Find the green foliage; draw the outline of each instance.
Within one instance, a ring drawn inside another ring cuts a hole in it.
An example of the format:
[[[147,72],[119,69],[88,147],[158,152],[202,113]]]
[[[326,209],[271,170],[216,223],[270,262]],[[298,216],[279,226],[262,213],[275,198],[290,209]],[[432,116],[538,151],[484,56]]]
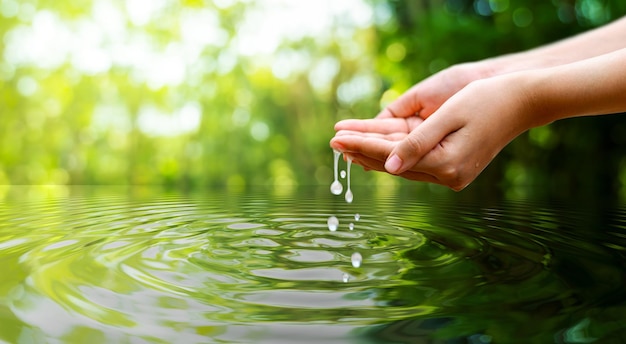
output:
[[[421,79],[452,64],[534,47],[602,24],[625,13],[626,4],[593,0],[565,1],[477,0],[387,1],[351,2],[343,9],[317,18],[318,27],[305,20],[322,7],[304,3],[270,7],[266,2],[205,1],[201,0],[144,2],[0,0],[0,34],[4,43],[0,48],[0,184],[154,184],[183,189],[213,187],[244,188],[255,185],[291,186],[330,183],[332,156],[327,142],[333,134],[332,126],[338,119],[372,117],[383,105]],[[623,151],[625,126],[617,117],[592,121],[572,121],[533,131],[512,143],[465,194],[497,193],[525,195],[573,190],[597,197],[624,194],[626,169],[619,152]],[[396,186],[410,183],[355,170],[355,184]],[[290,22],[290,13],[301,16]],[[549,187],[528,188],[529,184]],[[584,163],[596,159],[602,163]]]
[[[372,115],[378,102],[372,90],[346,90],[344,98],[356,95],[354,99],[338,99],[338,88],[358,76],[371,82],[373,71],[369,68],[375,31],[338,21],[337,14],[315,36],[310,32],[272,31],[276,23],[263,22],[263,16],[289,11],[289,6],[279,9],[266,8],[267,4],[189,1],[183,3],[164,1],[150,5],[131,2],[78,1],[56,2],[2,0],[0,34],[6,43],[1,47],[0,126],[0,184],[156,184],[180,188],[217,187],[241,188],[251,185],[279,185],[318,184],[330,180],[331,151],[328,145],[338,113],[354,117],[357,110]],[[46,49],[59,49],[48,56]]]

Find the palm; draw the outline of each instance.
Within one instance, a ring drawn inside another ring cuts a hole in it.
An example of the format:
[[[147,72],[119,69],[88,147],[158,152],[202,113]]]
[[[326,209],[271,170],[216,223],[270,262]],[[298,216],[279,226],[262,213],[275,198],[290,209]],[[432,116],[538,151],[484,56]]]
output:
[[[411,116],[409,117],[403,117],[379,118],[360,120],[345,120],[336,124],[335,129],[339,133],[342,131],[346,132],[376,135],[386,135],[407,134],[424,121],[419,116]]]
[[[405,138],[409,133],[424,121],[419,116],[411,116],[404,118],[380,118],[360,120],[347,120],[339,122],[335,127],[337,134],[331,141],[331,147],[338,149],[348,156],[356,163],[363,166],[366,169],[381,171],[385,171],[384,164],[389,154],[398,142]]]

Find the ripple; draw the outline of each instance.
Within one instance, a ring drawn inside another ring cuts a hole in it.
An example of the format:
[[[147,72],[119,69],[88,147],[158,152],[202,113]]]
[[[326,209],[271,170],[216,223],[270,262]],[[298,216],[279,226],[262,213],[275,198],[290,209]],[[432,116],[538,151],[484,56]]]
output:
[[[288,324],[342,324],[351,328],[441,314],[460,316],[469,310],[492,309],[496,305],[522,312],[521,303],[533,308],[551,301],[569,305],[574,294],[581,304],[590,306],[601,296],[618,292],[624,272],[618,262],[626,248],[626,211],[617,208],[601,219],[604,230],[589,228],[589,213],[531,203],[511,202],[488,206],[431,200],[427,203],[395,199],[359,200],[358,205],[305,198],[268,198],[266,194],[224,200],[222,196],[137,199],[123,197],[101,198],[71,198],[40,202],[0,204],[0,253],[5,273],[0,279],[0,306],[5,308],[6,317],[18,327],[40,328],[44,337],[60,339],[87,330],[106,337],[113,327],[119,335],[107,338],[116,342],[134,335],[155,342],[154,328],[163,333],[158,338],[180,339],[184,327],[217,339],[207,326],[222,330],[248,324],[251,332],[261,323]],[[603,283],[580,295],[571,287],[581,282],[566,272],[575,270]],[[339,222],[335,231],[329,231],[328,219],[333,215]],[[48,324],[53,319],[65,325],[54,329]]]

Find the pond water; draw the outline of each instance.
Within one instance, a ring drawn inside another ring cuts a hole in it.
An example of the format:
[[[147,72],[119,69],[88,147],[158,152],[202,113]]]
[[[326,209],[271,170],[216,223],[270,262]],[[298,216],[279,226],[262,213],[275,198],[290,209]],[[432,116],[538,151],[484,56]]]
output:
[[[626,254],[626,208],[592,210],[584,206],[534,201],[470,202],[421,195],[373,197],[371,191],[354,188],[354,202],[348,205],[342,197],[332,196],[326,187],[280,196],[269,192],[196,194],[192,195],[112,193],[105,195],[82,194],[36,199],[29,197],[6,197],[0,206],[0,342],[15,343],[63,342],[98,343],[204,343],[211,342],[238,343],[552,343],[623,342],[626,338]],[[329,230],[329,218],[337,218],[336,230]]]

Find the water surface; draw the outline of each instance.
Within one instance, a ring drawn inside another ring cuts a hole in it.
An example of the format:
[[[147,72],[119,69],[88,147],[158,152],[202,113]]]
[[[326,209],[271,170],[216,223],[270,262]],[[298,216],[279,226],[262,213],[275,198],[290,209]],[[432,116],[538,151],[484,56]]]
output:
[[[0,207],[0,340],[10,343],[56,342],[241,343],[311,342],[366,343],[618,343],[626,339],[625,265],[626,231],[626,208],[591,210],[583,206],[514,200],[489,203],[427,197],[423,195],[374,197],[357,187],[352,205],[329,193],[326,186],[323,192],[300,192],[281,197],[268,192],[236,194],[222,192],[191,195],[110,193],[105,195],[80,194],[42,199],[7,197]],[[329,230],[328,218],[335,215],[339,223],[335,231]],[[363,258],[360,267],[351,260],[356,252]]]

